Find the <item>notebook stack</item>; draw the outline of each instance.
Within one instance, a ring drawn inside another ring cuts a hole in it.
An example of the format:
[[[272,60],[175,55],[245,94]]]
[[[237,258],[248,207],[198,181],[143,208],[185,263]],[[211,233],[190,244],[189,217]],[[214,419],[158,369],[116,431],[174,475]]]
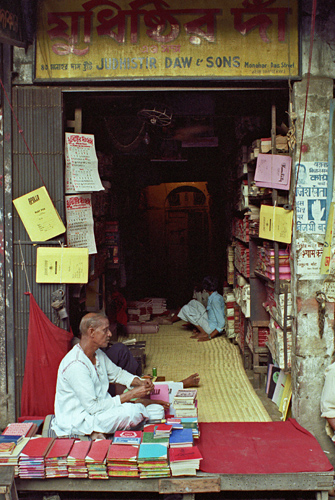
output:
[[[127,477],[129,476],[134,477],[138,477],[139,473],[138,472],[137,460],[139,448],[139,446],[130,445],[122,444],[112,444],[109,449],[107,456],[107,471],[109,477]]]
[[[88,477],[91,479],[108,479],[107,466],[107,454],[110,446],[112,442],[111,440],[102,439],[93,441],[90,448],[85,460],[87,465],[88,473]]]
[[[152,444],[148,443],[142,443],[139,448],[138,461],[138,465],[140,476],[140,478],[170,477],[171,474],[168,462],[168,448],[165,444],[155,443]]]
[[[28,437],[19,437],[18,442],[13,449],[9,452],[0,452],[0,466],[14,466],[14,476],[17,477],[19,476],[19,457],[25,446],[31,438]]]
[[[191,475],[195,475],[200,466],[200,460],[203,458],[197,446],[190,446],[192,447],[174,448],[170,448],[169,453],[169,459],[171,472],[172,476]]]
[[[29,439],[29,440],[20,454],[19,461],[19,478],[26,479],[45,478],[45,459],[55,439],[48,437],[34,437]]]
[[[73,445],[69,454],[67,458],[68,474],[68,478],[88,478],[88,472],[85,459],[89,451],[91,445],[91,441],[86,441],[76,440]]]
[[[46,478],[68,477],[67,458],[74,443],[74,439],[59,438],[55,440],[48,453],[45,460],[45,470]]]
[[[177,418],[190,417],[197,417],[197,389],[179,389],[174,397],[173,405],[175,412]]]

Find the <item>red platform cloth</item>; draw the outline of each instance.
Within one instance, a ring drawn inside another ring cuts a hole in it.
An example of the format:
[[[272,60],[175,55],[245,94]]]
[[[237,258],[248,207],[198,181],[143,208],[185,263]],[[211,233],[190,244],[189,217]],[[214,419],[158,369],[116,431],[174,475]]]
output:
[[[311,433],[302,427],[292,418],[284,422],[272,422],[200,423],[200,438],[198,444],[199,449],[203,456],[200,465],[200,470],[204,472],[224,474],[264,474],[332,471],[333,467],[324,453],[318,442]]]
[[[54,413],[54,401],[58,367],[61,360],[69,350],[71,346],[71,341],[73,334],[56,326],[50,321],[37,304],[32,294],[29,293],[30,299],[28,338],[24,375],[21,398],[21,415],[40,416],[44,416]]]

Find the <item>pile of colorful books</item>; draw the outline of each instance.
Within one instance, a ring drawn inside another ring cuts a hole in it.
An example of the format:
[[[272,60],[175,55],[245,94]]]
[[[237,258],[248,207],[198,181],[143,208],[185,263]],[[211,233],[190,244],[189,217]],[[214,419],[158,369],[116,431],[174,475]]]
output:
[[[139,448],[139,446],[128,444],[115,444],[113,443],[110,447],[108,452],[107,459],[107,471],[109,477],[125,477],[129,476],[134,477],[138,477],[139,473],[138,472],[137,460]]]
[[[46,456],[45,461],[45,470],[46,478],[68,477],[67,458],[74,443],[74,439],[59,438],[55,440]]]
[[[73,445],[67,458],[68,474],[68,478],[88,478],[88,471],[86,463],[86,457],[88,453],[91,446],[91,441],[76,440]]]
[[[173,404],[176,416],[180,418],[185,417],[190,417],[197,418],[197,389],[181,389],[177,391],[174,397]]]
[[[141,478],[170,477],[170,469],[168,461],[168,448],[165,444],[157,443],[141,443],[139,448],[138,461],[138,465],[140,477]]]
[[[108,479],[107,464],[107,454],[112,441],[105,439],[98,439],[93,441],[88,453],[86,456],[85,461],[87,466],[88,474],[89,479]]]
[[[19,477],[25,479],[45,478],[45,459],[55,439],[47,437],[31,437],[20,454],[19,459]]]

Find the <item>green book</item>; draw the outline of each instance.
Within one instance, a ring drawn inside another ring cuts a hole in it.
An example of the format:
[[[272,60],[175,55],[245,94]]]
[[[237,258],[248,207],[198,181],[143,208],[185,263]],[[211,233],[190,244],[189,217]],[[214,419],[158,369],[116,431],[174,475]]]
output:
[[[163,444],[167,446],[169,445],[169,437],[154,437],[154,432],[144,432],[142,438],[142,443],[146,443],[152,444],[156,443]]]

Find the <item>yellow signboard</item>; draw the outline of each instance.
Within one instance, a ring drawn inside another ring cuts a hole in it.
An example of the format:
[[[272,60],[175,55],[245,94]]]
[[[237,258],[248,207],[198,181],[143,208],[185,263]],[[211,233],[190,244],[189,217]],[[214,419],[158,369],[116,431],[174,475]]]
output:
[[[279,78],[298,77],[299,68],[298,0],[209,0],[205,3],[201,0],[155,0],[150,2],[143,0],[39,0],[36,52],[36,79],[49,81],[69,79],[92,80],[116,79],[203,78],[225,79],[230,78]]]

